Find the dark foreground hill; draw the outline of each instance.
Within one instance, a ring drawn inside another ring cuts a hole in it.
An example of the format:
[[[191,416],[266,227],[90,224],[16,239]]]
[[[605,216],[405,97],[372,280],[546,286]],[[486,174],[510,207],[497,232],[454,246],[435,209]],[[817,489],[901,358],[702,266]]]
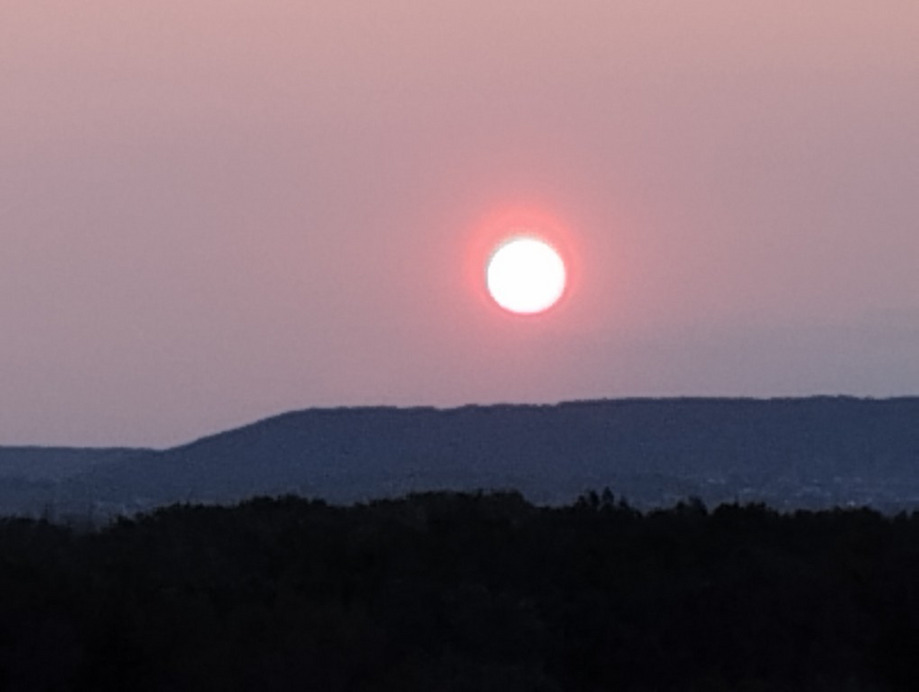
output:
[[[919,398],[874,400],[839,397],[817,397],[800,399],[639,399],[577,402],[542,406],[522,405],[470,406],[448,410],[380,408],[315,409],[286,414],[161,452],[144,452],[93,464],[36,493],[49,504],[72,511],[131,511],[179,501],[226,502],[261,494],[297,493],[344,503],[414,491],[514,488],[537,503],[568,503],[587,488],[609,486],[639,506],[662,506],[695,494],[709,503],[756,499],[784,507],[868,504],[888,511],[919,504]]]
[[[519,494],[472,495],[437,493],[344,508],[296,498],[256,499],[235,507],[176,506],[87,535],[26,519],[0,521],[0,690],[32,690],[240,691],[255,690],[523,692],[876,691],[915,690],[919,674],[919,514],[889,517],[867,510],[780,514],[761,506],[723,505],[711,512],[697,502],[643,515],[606,494],[556,509],[530,505]]]

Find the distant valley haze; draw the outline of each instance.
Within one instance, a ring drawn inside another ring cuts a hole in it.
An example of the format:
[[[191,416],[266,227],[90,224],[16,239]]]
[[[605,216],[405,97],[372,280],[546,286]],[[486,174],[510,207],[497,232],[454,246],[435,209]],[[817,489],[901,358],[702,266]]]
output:
[[[516,490],[537,504],[565,504],[585,493],[609,490],[639,509],[667,506],[696,497],[710,504],[762,502],[781,509],[868,505],[890,512],[919,507],[919,398],[871,400],[846,397],[812,397],[795,399],[637,399],[578,401],[552,405],[467,406],[453,409],[379,407],[315,409],[292,412],[164,450],[134,449],[0,448],[0,509],[9,513],[110,516],[183,502],[228,503],[259,495],[294,494],[344,504],[431,490],[477,491]]]

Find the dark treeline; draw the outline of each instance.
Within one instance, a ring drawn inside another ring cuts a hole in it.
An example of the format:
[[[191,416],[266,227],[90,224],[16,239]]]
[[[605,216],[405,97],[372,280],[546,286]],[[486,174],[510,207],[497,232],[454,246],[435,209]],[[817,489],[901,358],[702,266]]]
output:
[[[763,506],[723,505],[709,512],[698,500],[643,515],[604,491],[562,508],[534,507],[516,493],[475,494],[433,493],[346,507],[292,497],[252,500],[233,507],[174,506],[94,531],[78,531],[44,521],[11,518],[0,522],[0,690],[366,690],[503,692],[633,690],[915,690],[919,672],[919,513],[886,517],[867,509],[781,514]]]

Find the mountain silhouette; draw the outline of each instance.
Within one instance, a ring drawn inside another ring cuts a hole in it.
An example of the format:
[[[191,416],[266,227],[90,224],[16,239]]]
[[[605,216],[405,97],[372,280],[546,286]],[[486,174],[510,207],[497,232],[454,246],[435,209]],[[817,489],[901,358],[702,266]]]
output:
[[[55,476],[19,478],[45,502],[75,510],[91,507],[125,511],[179,502],[229,502],[261,494],[276,495],[294,493],[345,503],[426,490],[518,489],[536,503],[564,503],[588,489],[609,486],[616,493],[647,504],[693,494],[712,502],[738,496],[748,499],[834,501],[858,483],[868,501],[910,501],[919,473],[919,398],[861,399],[847,396],[777,399],[678,398],[580,401],[549,405],[489,405],[448,409],[375,407],[312,409],[284,414],[166,450],[46,450],[45,466],[56,468]],[[76,460],[73,473],[61,475],[62,455]],[[13,450],[0,448],[0,461],[13,459]],[[32,449],[33,463],[42,451]]]

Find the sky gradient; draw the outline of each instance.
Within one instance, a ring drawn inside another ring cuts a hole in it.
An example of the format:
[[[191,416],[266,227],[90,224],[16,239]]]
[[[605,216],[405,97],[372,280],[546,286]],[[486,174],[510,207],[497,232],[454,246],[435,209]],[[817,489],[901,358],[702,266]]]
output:
[[[11,0],[0,12],[0,444],[170,445],[289,409],[358,404],[438,405],[633,396],[846,394],[880,396],[919,393],[919,4],[912,0],[733,1],[430,1],[160,0],[156,2]],[[508,316],[486,300],[484,258],[505,227],[529,224],[553,235],[566,255],[574,284],[560,307],[534,319]]]

